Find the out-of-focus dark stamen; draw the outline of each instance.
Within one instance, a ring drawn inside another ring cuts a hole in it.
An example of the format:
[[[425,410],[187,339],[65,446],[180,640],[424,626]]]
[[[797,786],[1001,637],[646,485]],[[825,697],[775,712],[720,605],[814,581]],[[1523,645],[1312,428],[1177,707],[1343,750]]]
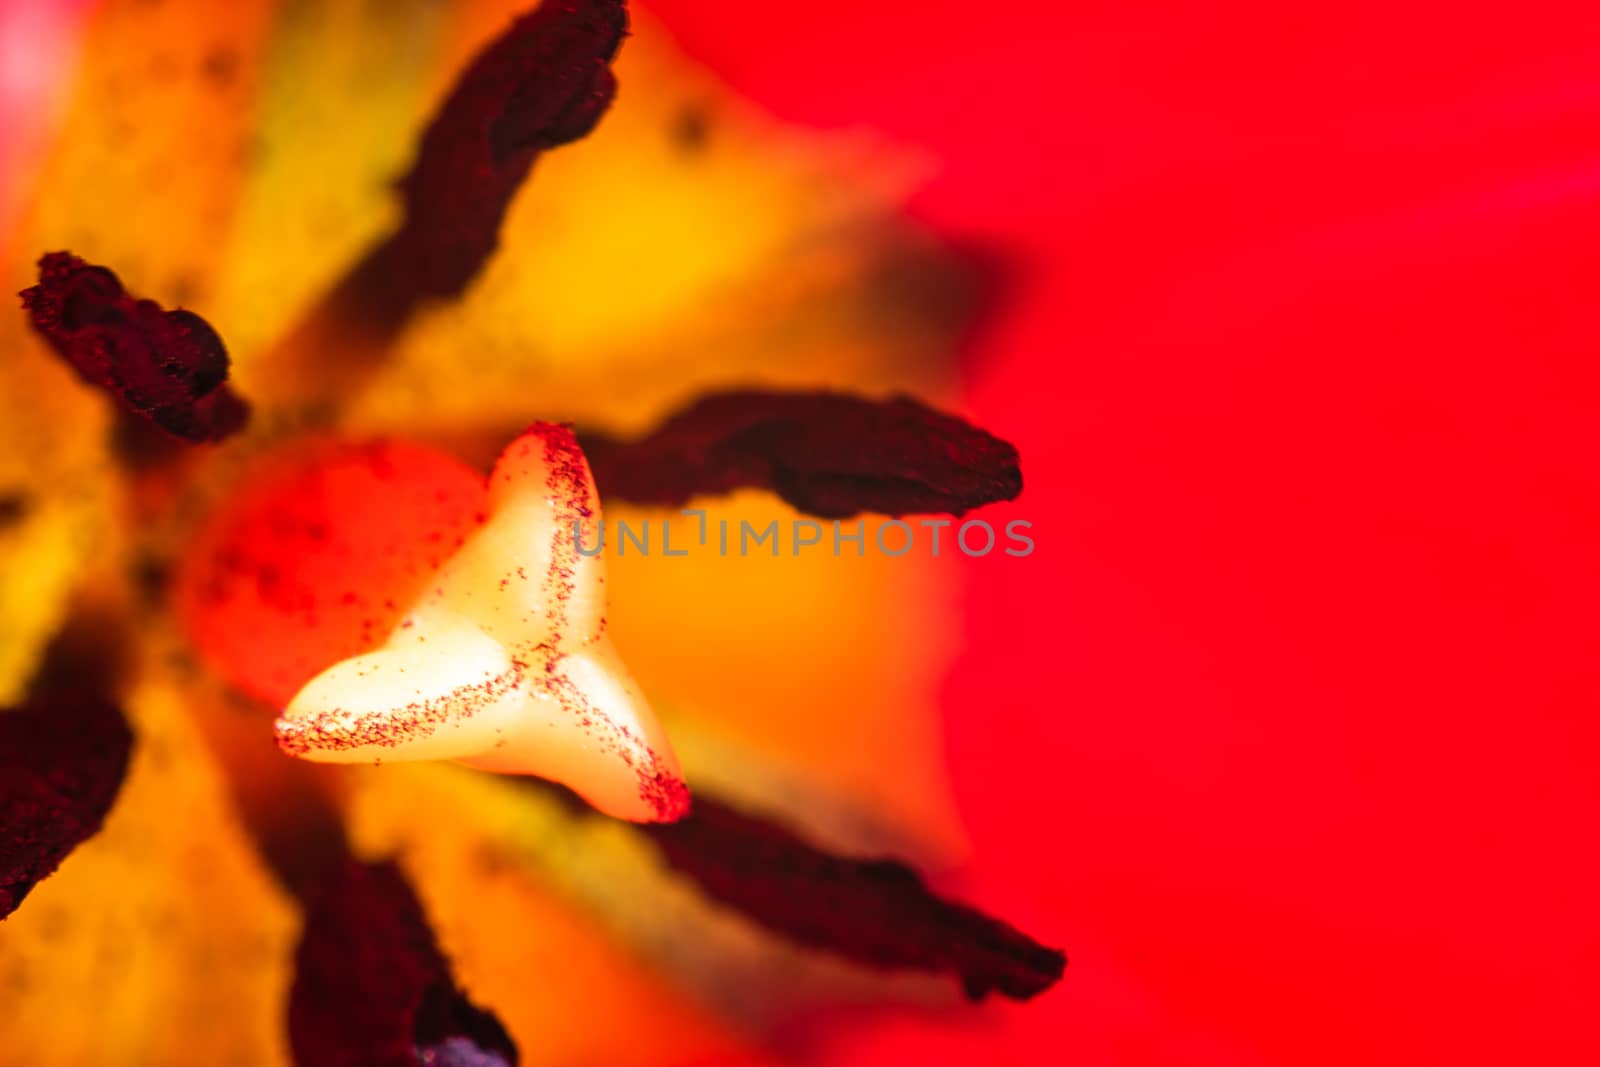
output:
[[[416,162],[402,182],[406,219],[389,244],[416,296],[450,296],[461,292],[495,248],[506,209],[541,152],[584,136],[593,128],[613,98],[616,83],[609,67],[627,30],[626,10],[622,0],[548,0],[518,19],[470,63],[424,133]]]
[[[998,919],[933,893],[915,870],[896,860],[840,857],[819,848],[774,821],[741,812],[701,790],[689,815],[674,824],[627,825],[658,847],[665,861],[713,900],[744,915],[783,938],[878,969],[947,973],[956,977],[969,997],[977,1000],[992,992],[1017,1000],[1027,1000],[1057,984],[1064,972],[1067,957]],[[559,786],[536,778],[518,779],[529,790],[561,798],[576,817],[602,818],[580,799]]]
[[[517,1049],[496,1017],[470,1003],[456,986],[413,891],[395,865],[348,862],[306,897],[305,927],[295,958],[296,973],[289,1004],[289,1041],[298,1067],[347,1067],[352,1064],[411,1065],[422,1063],[464,1063],[495,1067],[518,1063]]]
[[[56,690],[16,708],[0,710],[0,919],[13,912],[38,882],[52,873],[77,845],[97,832],[121,785],[131,750],[132,736],[115,702],[91,689]]]
[[[0,710],[0,919],[13,912],[38,882],[53,873],[77,845],[96,834],[120,789],[134,740],[113,693],[122,679],[127,660],[126,635],[116,617],[92,604],[77,605],[65,626],[48,647],[22,706]]]
[[[547,0],[515,21],[468,65],[423,133],[415,162],[400,183],[404,214],[397,230],[363,256],[278,348],[290,381],[317,385],[315,401],[329,407],[366,381],[413,312],[426,300],[457,297],[498,247],[501,225],[512,200],[542,152],[590,133],[609,105],[617,87],[610,66],[627,31],[624,0]]]
[[[262,755],[264,710],[248,702],[219,700],[195,709],[212,750],[226,770],[236,806],[257,849],[278,881],[300,901],[305,918],[289,1005],[290,1041],[298,1067],[347,1067],[352,1064],[470,1063],[496,1067],[517,1063],[516,1048],[494,1015],[468,1001],[454,981],[417,899],[400,871],[391,864],[360,864],[350,852],[336,795],[345,780],[331,768]]]

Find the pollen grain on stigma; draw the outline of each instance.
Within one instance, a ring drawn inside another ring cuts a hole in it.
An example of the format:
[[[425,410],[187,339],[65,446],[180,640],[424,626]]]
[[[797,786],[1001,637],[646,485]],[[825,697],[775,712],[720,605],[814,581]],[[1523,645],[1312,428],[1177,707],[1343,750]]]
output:
[[[487,770],[538,775],[567,784],[603,812],[636,821],[673,821],[688,811],[689,795],[670,745],[605,632],[603,561],[578,553],[573,531],[599,522],[600,508],[587,462],[569,427],[536,422],[503,452],[489,477],[489,516],[439,571],[379,649],[341,661],[311,680],[291,701],[276,726],[279,746],[293,756],[324,762],[453,759]]]

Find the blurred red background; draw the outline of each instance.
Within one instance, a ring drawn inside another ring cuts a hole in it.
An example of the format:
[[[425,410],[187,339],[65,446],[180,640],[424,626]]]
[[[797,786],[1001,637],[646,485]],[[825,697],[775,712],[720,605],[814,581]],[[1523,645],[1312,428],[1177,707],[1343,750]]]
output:
[[[889,1022],[839,1054],[853,1062],[998,1062],[997,1039],[1016,1061],[1076,1063],[1592,1063],[1600,1060],[1593,1018],[1596,680],[1595,320],[1591,288],[1600,233],[1600,19],[1586,6],[1281,5],[848,3],[750,4],[654,0],[689,50],[782,117],[819,126],[865,125],[932,152],[943,166],[918,209],[941,232],[1006,255],[1018,268],[1005,313],[971,346],[971,410],[1020,445],[1039,548],[1033,558],[971,568],[968,648],[945,691],[950,762],[974,845],[978,899],[1074,950],[1062,988],[1007,1015],[1005,1031],[957,1035]]]
[[[688,51],[764,107],[797,124],[866,127],[930,154],[940,166],[915,208],[936,231],[1005,265],[1001,305],[965,355],[969,414],[1022,449],[1027,487],[1014,512],[1034,521],[1035,555],[969,565],[967,643],[943,694],[949,764],[974,850],[968,879],[950,888],[1071,952],[1066,980],[1033,1004],[997,1006],[963,1028],[889,1017],[837,1035],[837,1063],[1363,1064],[1600,1063],[1591,971],[1600,951],[1594,847],[1597,682],[1596,323],[1590,292],[1600,240],[1600,15],[1573,3],[1493,9],[1358,2],[1308,14],[1283,5],[1113,4],[651,0]],[[9,93],[48,44],[5,52]]]

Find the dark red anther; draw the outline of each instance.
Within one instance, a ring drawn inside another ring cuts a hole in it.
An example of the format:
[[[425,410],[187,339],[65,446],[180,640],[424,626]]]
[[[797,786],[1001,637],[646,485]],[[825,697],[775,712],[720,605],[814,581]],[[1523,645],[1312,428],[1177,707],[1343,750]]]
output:
[[[750,390],[707,395],[674,415],[645,437],[624,443],[599,435],[583,435],[583,444],[602,497],[663,506],[683,505],[695,496],[720,494],[747,487],[770,489],[800,511],[824,518],[846,518],[865,511],[894,515],[921,513],[961,514],[980,505],[1016,498],[1023,486],[1016,447],[955,416],[938,412],[909,397],[876,400],[829,392],[781,393]]]
[[[980,999],[992,991],[1015,1000],[1027,1000],[1053,986],[1063,976],[1065,954],[1040,943],[1000,920],[932,893],[914,870],[898,861],[843,858],[817,848],[774,822],[746,815],[702,795],[692,812],[680,822],[642,827],[672,866],[693,879],[710,897],[794,941],[874,967],[948,973],[957,976],[969,998]]]
[[[296,975],[290,995],[289,1026],[291,1045],[297,1067],[415,1067],[419,1064],[464,1067],[510,1067],[518,1062],[517,1049],[495,1016],[469,1002],[456,985],[414,893],[395,865],[348,862],[305,896],[306,923],[296,955]]]
[[[518,19],[473,60],[423,134],[416,162],[402,183],[406,215],[401,229],[381,250],[388,284],[406,288],[400,299],[458,294],[497,247],[500,227],[509,203],[542,151],[585,136],[610,104],[617,85],[609,66],[626,34],[627,18],[623,0],[548,0]]]
[[[106,390],[124,407],[172,435],[191,442],[217,441],[242,428],[248,414],[247,405],[226,384],[230,358],[219,336],[203,318],[186,309],[164,310],[153,301],[137,299],[126,291],[114,273],[65,252],[53,252],[39,260],[39,284],[20,293],[34,327],[86,382]]]
[[[933,893],[914,869],[893,859],[842,857],[817,847],[775,821],[746,814],[700,790],[691,811],[677,822],[628,825],[654,843],[670,866],[697,885],[708,898],[743,915],[782,938],[874,968],[950,974],[959,980],[967,995],[976,1001],[992,992],[1016,1000],[1027,1000],[1053,987],[1064,974],[1066,956],[991,915]],[[539,779],[524,778],[525,788],[560,799],[575,816],[599,817],[571,791]]]
[[[13,912],[38,882],[51,874],[76,846],[96,833],[118,792],[125,773],[133,739],[118,707],[109,698],[87,689],[59,689],[36,696],[19,708],[0,710],[0,919]]]

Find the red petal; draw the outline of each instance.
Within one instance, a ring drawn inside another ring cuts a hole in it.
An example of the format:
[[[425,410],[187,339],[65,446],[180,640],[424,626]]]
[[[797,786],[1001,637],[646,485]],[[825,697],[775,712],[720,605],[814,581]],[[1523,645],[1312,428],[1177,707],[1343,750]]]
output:
[[[122,783],[133,739],[119,709],[103,696],[88,690],[54,691],[17,708],[0,711],[0,919],[11,913],[38,882],[53,872],[74,847],[97,832]]]
[[[184,309],[165,311],[152,301],[133,298],[109,269],[89,264],[66,252],[54,252],[40,258],[40,283],[20,293],[35,328],[74,368],[85,381],[105,389],[123,405],[173,436],[192,442],[219,440],[242,428],[249,412],[245,403],[226,386],[230,358],[220,338],[204,319]]]
[[[743,391],[704,396],[641,439],[625,443],[586,434],[583,443],[603,497],[667,506],[684,504],[696,495],[725,493],[745,486],[771,489],[800,511],[821,517],[844,518],[867,510],[884,514],[945,513],[960,515],[973,507],[1018,496],[1022,483],[1016,448],[955,416],[940,413],[906,396],[879,401],[833,393],[778,393]]]

